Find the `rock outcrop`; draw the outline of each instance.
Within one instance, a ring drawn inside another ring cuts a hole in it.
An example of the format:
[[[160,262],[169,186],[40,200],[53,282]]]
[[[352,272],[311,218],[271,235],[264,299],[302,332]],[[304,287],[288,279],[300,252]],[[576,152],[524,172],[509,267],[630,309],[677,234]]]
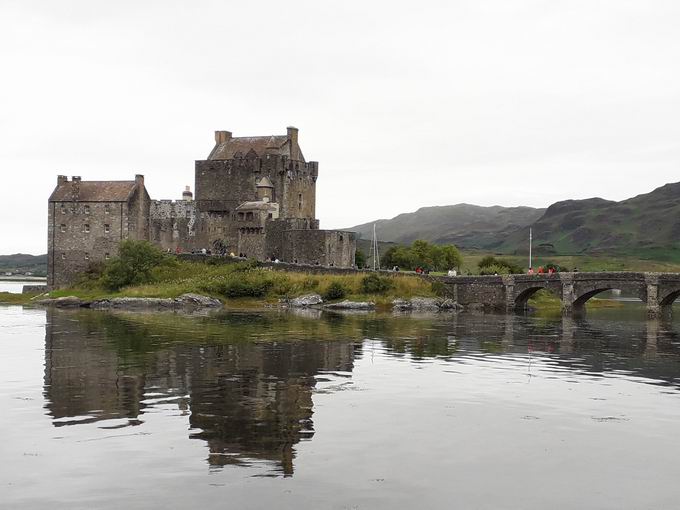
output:
[[[50,306],[54,306],[58,308],[73,308],[85,306],[89,303],[75,296],[64,296],[66,297],[50,298],[42,299],[35,302],[40,305]]]
[[[323,308],[334,310],[373,310],[375,307],[375,303],[371,302],[358,302],[345,300],[340,302],[326,304]]]
[[[175,298],[151,298],[121,297],[88,301],[72,296],[44,299],[36,302],[41,305],[52,306],[60,308],[68,308],[83,307],[95,309],[127,309],[134,310],[196,308],[222,308],[222,303],[217,299],[197,294],[188,293]]]
[[[399,311],[448,311],[461,309],[462,307],[452,300],[441,298],[433,298],[415,297],[409,300],[397,299],[393,300],[393,309]]]
[[[296,308],[305,308],[320,305],[324,302],[322,298],[319,294],[308,294],[306,295],[300,296],[285,302],[291,307]]]

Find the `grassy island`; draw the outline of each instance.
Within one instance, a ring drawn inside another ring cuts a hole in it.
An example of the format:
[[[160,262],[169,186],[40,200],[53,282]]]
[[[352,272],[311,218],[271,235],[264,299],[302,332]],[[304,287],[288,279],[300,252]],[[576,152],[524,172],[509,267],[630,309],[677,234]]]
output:
[[[429,282],[417,276],[401,275],[387,276],[367,273],[331,274],[310,274],[302,272],[282,271],[267,267],[261,267],[254,261],[227,263],[218,259],[207,259],[203,262],[185,261],[165,254],[149,243],[134,241],[124,241],[121,245],[120,256],[102,264],[93,264],[75,286],[50,292],[49,297],[75,296],[87,300],[121,297],[156,298],[174,298],[186,293],[195,293],[217,298],[226,303],[241,306],[277,303],[281,298],[293,298],[304,294],[318,293],[327,301],[341,300],[372,301],[379,305],[388,305],[394,298],[431,297],[436,295]],[[0,293],[0,303],[28,304],[36,295]]]

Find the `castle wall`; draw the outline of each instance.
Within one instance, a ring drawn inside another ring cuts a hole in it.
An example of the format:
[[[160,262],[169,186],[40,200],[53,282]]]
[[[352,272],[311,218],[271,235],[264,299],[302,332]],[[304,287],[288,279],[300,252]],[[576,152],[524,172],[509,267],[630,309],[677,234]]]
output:
[[[48,287],[53,288],[65,286],[76,280],[79,274],[87,269],[91,263],[100,262],[117,255],[120,241],[128,238],[128,217],[127,204],[123,202],[50,202],[48,218]]]
[[[128,217],[128,234],[127,238],[137,240],[150,240],[150,212],[151,200],[144,186],[143,185],[136,188],[128,203],[127,211]]]
[[[282,217],[315,218],[316,180],[318,173],[318,165],[315,161],[309,163],[288,161],[284,158],[272,156],[268,158],[266,156],[261,158],[226,160],[208,160],[195,162],[195,180],[196,192],[195,197],[200,211],[231,212],[243,202],[258,200],[256,184],[262,177],[268,176],[274,186],[272,201],[280,204]]]
[[[254,258],[258,260],[265,260],[268,255],[265,250],[266,245],[265,243],[266,239],[264,229],[260,228],[244,228],[239,231],[238,253],[248,258]]]
[[[268,221],[266,225],[266,240],[265,251],[266,255],[274,259],[278,258],[283,260],[284,252],[284,245],[286,241],[285,232],[289,230],[299,230],[318,229],[319,225],[319,221],[312,218],[281,218],[274,220]]]
[[[315,218],[316,186],[316,181],[318,173],[318,165],[316,162],[304,163],[292,161],[288,163],[288,167],[283,176],[283,195],[281,199],[282,216],[288,218]]]
[[[338,267],[351,267],[354,263],[356,248],[356,240],[353,232],[318,230],[288,230],[283,233],[283,261],[288,262],[296,262],[302,264],[309,264]]]
[[[187,252],[201,248],[197,244],[197,223],[198,217],[195,202],[187,200],[152,200],[150,208],[150,241],[159,246],[164,250]]]

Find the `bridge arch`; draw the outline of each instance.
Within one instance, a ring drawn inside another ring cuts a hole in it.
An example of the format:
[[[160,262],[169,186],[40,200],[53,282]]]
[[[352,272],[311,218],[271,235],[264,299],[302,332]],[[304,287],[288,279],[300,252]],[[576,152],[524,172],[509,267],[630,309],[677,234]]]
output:
[[[545,289],[555,296],[561,299],[561,296],[550,286],[546,284],[537,284],[531,286],[520,288],[516,293],[514,299],[514,309],[517,311],[522,311],[526,310],[528,300],[538,292]]]
[[[663,298],[659,299],[659,305],[663,307],[672,306],[677,299],[680,295],[680,289],[679,289],[668,292]]]
[[[603,292],[614,290],[624,291],[638,297],[642,303],[647,303],[647,291],[645,286],[639,284],[626,282],[612,282],[591,286],[579,289],[575,294],[572,306],[574,311],[581,312],[585,310],[585,305],[590,299]]]

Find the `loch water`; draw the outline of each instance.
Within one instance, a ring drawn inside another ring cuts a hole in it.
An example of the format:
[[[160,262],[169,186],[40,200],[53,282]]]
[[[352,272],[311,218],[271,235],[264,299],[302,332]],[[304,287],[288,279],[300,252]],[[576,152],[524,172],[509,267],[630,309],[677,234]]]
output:
[[[433,315],[374,313],[343,314],[314,311],[235,311],[196,315],[39,309],[0,305],[0,509],[153,509],[157,508],[310,509],[546,509],[676,509],[680,490],[680,321],[647,321],[640,306],[590,313],[586,319],[461,313]]]

